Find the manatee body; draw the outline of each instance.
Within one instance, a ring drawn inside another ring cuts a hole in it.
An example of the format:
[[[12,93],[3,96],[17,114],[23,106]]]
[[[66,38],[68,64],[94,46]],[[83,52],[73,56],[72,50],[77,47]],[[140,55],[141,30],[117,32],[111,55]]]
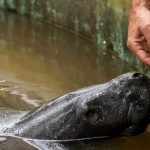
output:
[[[104,84],[97,85],[81,89],[71,93],[67,94],[45,104],[21,117],[19,121],[10,127],[5,129],[2,133],[7,135],[9,134],[27,138],[38,139],[61,140],[76,139],[98,137],[109,136],[107,137],[120,136],[130,136],[139,134],[143,132],[146,128],[150,120],[150,79],[144,75],[140,73],[133,73],[135,72],[122,75]]]

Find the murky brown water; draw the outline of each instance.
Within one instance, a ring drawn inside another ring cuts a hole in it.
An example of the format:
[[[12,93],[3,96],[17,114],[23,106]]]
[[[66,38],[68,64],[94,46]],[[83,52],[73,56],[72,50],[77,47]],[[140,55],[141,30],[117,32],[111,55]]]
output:
[[[111,79],[116,76],[128,71],[133,70],[129,64],[125,63],[118,58],[111,50],[103,51],[97,49],[92,42],[78,37],[72,34],[49,25],[37,22],[32,21],[24,17],[20,17],[13,14],[5,14],[1,12],[0,15],[0,92],[0,96],[2,97],[1,106],[6,106],[20,108],[28,108],[28,104],[34,105],[36,106],[36,102],[44,102],[58,96],[75,89],[94,84],[105,82]],[[25,100],[28,103],[25,106]],[[23,99],[23,101],[19,100]]]
[[[136,70],[129,64],[122,61],[111,51],[113,50],[102,51],[96,48],[93,43],[89,41],[62,30],[46,24],[30,20],[24,17],[20,17],[16,15],[0,12],[0,107],[6,107],[23,110],[27,109],[31,109],[45,102],[63,94],[82,87],[99,83],[105,82],[125,72]],[[144,149],[146,150],[150,148],[150,136],[148,132],[143,135],[132,138],[119,138],[102,143],[97,143],[94,145],[94,149],[117,150],[123,149],[130,150],[139,150]]]

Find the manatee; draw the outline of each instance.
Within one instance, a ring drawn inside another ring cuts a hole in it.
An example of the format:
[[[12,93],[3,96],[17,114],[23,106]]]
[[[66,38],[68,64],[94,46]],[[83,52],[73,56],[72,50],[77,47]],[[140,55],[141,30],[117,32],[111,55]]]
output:
[[[131,72],[122,75],[106,83],[92,86],[80,89],[76,91],[66,94],[51,101],[31,111],[26,113],[17,120],[17,122],[5,128],[1,134],[6,135],[13,135],[32,139],[53,140],[59,140],[82,139],[100,137],[132,136],[137,135],[144,132],[150,121],[150,79],[142,73],[135,72]]]

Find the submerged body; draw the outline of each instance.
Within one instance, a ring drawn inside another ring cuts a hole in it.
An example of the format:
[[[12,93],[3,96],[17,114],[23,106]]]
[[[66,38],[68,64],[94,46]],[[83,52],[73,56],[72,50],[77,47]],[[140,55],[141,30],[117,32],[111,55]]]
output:
[[[89,138],[103,136],[111,137],[116,136],[121,136],[136,135],[143,132],[146,128],[150,120],[150,82],[149,78],[139,73],[127,73],[104,84],[97,85],[90,87],[78,90],[60,97],[48,103],[41,106],[21,117],[19,121],[13,125],[7,128],[3,132],[3,134],[10,135],[17,135],[17,136],[35,139],[63,140],[74,139]]]

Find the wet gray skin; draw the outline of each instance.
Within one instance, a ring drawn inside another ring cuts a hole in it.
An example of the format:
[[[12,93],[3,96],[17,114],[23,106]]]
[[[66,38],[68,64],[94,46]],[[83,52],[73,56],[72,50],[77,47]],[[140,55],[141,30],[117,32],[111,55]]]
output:
[[[4,130],[2,134],[9,135],[17,135],[17,136],[35,139],[63,140],[87,138],[109,136],[107,137],[122,136],[130,136],[139,134],[143,132],[146,128],[149,122],[150,110],[150,79],[144,75],[140,73],[133,73],[135,72],[122,75],[104,84],[97,85],[81,89],[76,91],[57,98],[53,101],[43,105],[28,113],[24,116],[16,123],[12,126]]]

